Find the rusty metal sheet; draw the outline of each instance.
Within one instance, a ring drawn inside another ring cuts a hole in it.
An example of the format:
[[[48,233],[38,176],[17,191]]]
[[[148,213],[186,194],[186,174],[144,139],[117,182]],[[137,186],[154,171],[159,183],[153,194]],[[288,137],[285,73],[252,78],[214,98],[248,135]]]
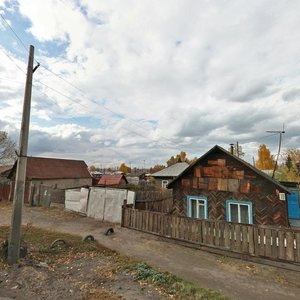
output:
[[[239,190],[239,180],[237,179],[228,179],[228,191],[233,192],[238,192]]]
[[[248,180],[241,180],[240,185],[240,192],[243,193],[249,193],[250,191],[250,181]]]
[[[194,176],[200,178],[201,176],[201,167],[196,167],[194,170]]]
[[[218,166],[224,166],[222,167],[226,166],[226,159],[218,159],[217,162]]]
[[[228,179],[226,179],[218,178],[217,183],[217,189],[220,191],[228,191]]]
[[[215,178],[209,178],[208,185],[208,190],[217,190],[218,184],[218,180]]]
[[[191,180],[189,179],[183,179],[181,180],[182,186],[187,187],[189,187],[191,184]]]
[[[196,177],[194,177],[192,181],[192,187],[196,189],[198,188],[198,178]]]

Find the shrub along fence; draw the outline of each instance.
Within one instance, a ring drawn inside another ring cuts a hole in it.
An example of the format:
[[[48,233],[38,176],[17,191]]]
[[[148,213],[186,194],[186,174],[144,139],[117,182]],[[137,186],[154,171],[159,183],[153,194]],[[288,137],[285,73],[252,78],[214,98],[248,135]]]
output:
[[[286,228],[279,228],[266,226],[229,223],[222,221],[215,221],[201,220],[184,217],[175,216],[162,213],[132,209],[124,206],[122,217],[122,226],[125,227],[155,234],[165,237],[175,239],[202,246],[206,246],[247,255],[291,262],[300,262],[300,230],[294,230]]]

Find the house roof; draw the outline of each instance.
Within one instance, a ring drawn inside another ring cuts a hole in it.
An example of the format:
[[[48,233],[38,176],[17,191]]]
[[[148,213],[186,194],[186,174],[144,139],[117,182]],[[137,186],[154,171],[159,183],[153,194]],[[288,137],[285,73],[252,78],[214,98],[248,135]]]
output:
[[[112,186],[116,186],[120,184],[122,179],[124,178],[126,183],[128,183],[127,179],[126,178],[123,174],[111,174],[113,175],[107,174],[103,174],[98,183],[98,185]]]
[[[177,163],[172,165],[166,168],[155,173],[151,174],[151,176],[156,177],[175,177],[182,173],[189,165],[188,163],[184,162],[179,162]]]
[[[13,167],[13,165],[1,165],[0,168],[0,175],[7,172],[8,171],[10,171]]]
[[[232,154],[223,148],[217,145],[216,145],[199,158],[187,168],[178,176],[171,182],[170,182],[167,187],[172,189],[173,184],[178,180],[185,174],[201,161],[205,159],[211,153],[216,151],[220,151],[226,154],[252,170],[253,171],[262,177],[275,185],[290,194],[290,191],[284,186],[277,181],[273,179],[269,176],[263,172],[253,166],[240,158]]]
[[[74,179],[79,178],[92,178],[88,170],[87,166],[85,162],[81,160],[74,160],[64,159],[50,158],[32,157],[28,157],[27,160],[26,178],[29,180],[32,179],[65,179],[70,178]],[[17,163],[15,163],[12,173],[16,167]]]

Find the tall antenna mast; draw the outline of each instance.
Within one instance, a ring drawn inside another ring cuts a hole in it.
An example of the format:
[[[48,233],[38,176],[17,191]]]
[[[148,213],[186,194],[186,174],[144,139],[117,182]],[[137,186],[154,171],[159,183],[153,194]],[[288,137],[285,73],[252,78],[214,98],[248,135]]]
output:
[[[281,131],[265,131],[268,133],[272,133],[279,134],[279,139],[278,152],[275,163],[272,175],[273,180],[274,179],[276,168],[277,170],[278,160],[280,154],[282,139],[282,133],[283,135],[285,133],[284,128],[284,123],[283,125],[283,130]]]

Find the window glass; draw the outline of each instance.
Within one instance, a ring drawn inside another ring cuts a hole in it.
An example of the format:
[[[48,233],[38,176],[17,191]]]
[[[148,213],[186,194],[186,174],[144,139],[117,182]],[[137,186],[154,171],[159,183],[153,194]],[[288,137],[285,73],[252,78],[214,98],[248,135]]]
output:
[[[162,180],[162,188],[165,188],[163,189],[167,188],[168,180]]]
[[[205,219],[207,218],[207,201],[205,198],[201,198],[196,196],[194,197],[188,196],[188,201],[187,206],[188,204],[187,211],[187,215],[192,218]]]
[[[238,220],[238,205],[236,204],[231,203],[230,206],[230,221],[232,222],[236,222],[237,224]]]
[[[199,204],[199,218],[201,219],[205,219],[205,206],[203,204]]]
[[[240,205],[240,221],[241,223],[245,223],[249,224],[249,206],[247,205]]]
[[[195,199],[191,199],[191,217],[193,218],[197,218],[197,200]]]

